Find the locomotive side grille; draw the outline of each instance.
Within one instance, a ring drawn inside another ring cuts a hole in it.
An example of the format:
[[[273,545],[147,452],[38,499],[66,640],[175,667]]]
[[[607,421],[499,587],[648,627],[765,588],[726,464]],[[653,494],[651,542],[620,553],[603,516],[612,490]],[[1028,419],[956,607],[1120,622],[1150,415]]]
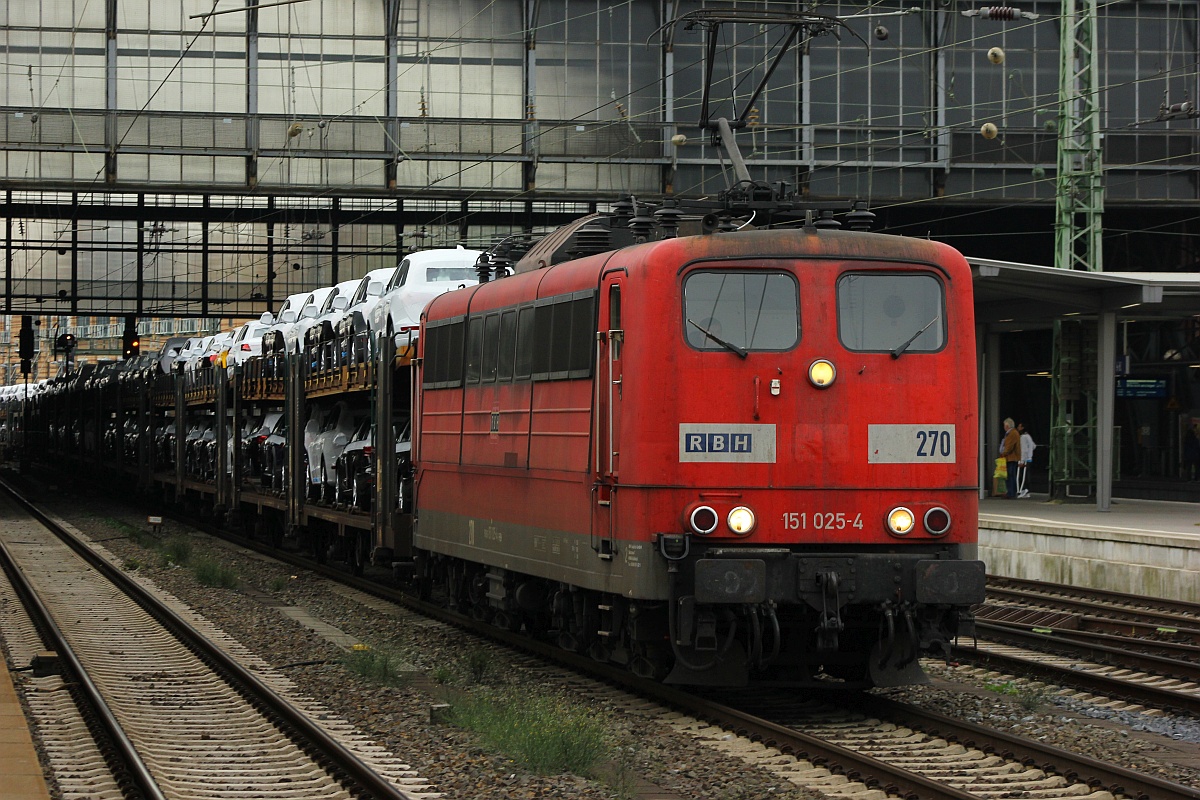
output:
[[[606,252],[613,249],[609,230],[600,228],[585,228],[576,232],[574,239],[567,253],[573,258],[579,258],[590,255]]]

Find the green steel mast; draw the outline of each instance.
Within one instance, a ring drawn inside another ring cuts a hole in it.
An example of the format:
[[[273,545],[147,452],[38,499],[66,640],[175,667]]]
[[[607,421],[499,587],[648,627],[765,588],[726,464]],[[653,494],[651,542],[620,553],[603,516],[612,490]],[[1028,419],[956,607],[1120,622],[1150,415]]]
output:
[[[1103,272],[1102,246],[1103,174],[1099,104],[1099,68],[1097,56],[1097,0],[1063,0],[1060,37],[1059,100],[1055,235],[1055,267],[1063,269]],[[1090,493],[1098,486],[1095,453],[1097,430],[1097,389],[1095,379],[1097,364],[1097,323],[1092,320],[1057,320],[1054,325],[1053,415],[1050,458],[1052,493],[1061,498],[1070,494],[1073,485]]]
[[[1055,266],[1063,269],[1102,271],[1102,217],[1104,201],[1102,181],[1102,161],[1099,104],[1099,67],[1095,49],[1098,44],[1097,29],[1097,0],[1064,0],[1061,22],[1059,80],[1059,115],[1057,167]]]

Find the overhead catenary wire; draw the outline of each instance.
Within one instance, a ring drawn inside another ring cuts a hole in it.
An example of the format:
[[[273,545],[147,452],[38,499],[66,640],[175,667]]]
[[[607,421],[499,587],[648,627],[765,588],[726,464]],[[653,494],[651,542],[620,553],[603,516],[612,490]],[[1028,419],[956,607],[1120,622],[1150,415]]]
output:
[[[465,167],[456,172],[452,171],[439,177],[426,186],[428,188],[433,186],[440,182],[445,181],[462,172]],[[330,187],[321,190],[315,194],[318,196],[334,194],[339,191],[339,187]],[[640,87],[632,88],[625,96],[633,95],[639,88],[645,88],[653,83],[648,83]],[[477,195],[480,190],[472,190],[464,193],[466,197],[470,198]],[[872,142],[878,145],[882,144],[886,144],[886,139],[882,140],[876,137],[872,137]],[[780,88],[793,88],[799,85],[798,81]],[[516,165],[510,165],[503,168],[507,170],[516,169]],[[452,48],[463,46],[461,42],[448,46]],[[877,118],[879,123],[881,124],[887,121],[887,118]],[[859,67],[853,69],[865,69],[869,67],[869,63]],[[593,111],[603,108],[606,104],[599,104]],[[514,197],[520,197],[523,192],[512,193]],[[682,104],[676,108],[682,109],[686,109],[686,104]],[[914,51],[908,54],[904,57],[908,57],[919,51]],[[895,167],[893,169],[904,169],[903,165]],[[686,191],[688,187],[681,187],[681,191]],[[631,120],[637,120],[637,116],[632,116]],[[900,142],[896,141],[896,146],[900,146]],[[579,115],[581,119],[585,118],[584,115]],[[303,52],[303,44],[299,47]],[[595,122],[595,120],[585,120],[591,122]],[[312,85],[310,81],[309,88],[311,89]],[[893,60],[898,61],[899,57]],[[892,169],[891,166],[885,169]],[[377,172],[378,168],[372,171]],[[889,63],[887,62],[877,62],[880,63]],[[646,114],[641,115],[646,117]],[[928,202],[926,201],[918,201],[921,202]],[[1106,89],[1110,87],[1103,87]],[[1013,184],[1015,186],[1020,184]],[[961,108],[962,106],[956,107]]]

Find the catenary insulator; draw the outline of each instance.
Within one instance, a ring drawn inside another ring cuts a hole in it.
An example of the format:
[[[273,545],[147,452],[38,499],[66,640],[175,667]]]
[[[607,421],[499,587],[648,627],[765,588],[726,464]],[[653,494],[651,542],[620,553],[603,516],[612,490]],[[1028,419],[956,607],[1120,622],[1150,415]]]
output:
[[[981,18],[1006,21],[1014,20],[1020,17],[1020,11],[1014,7],[1004,6],[998,6],[996,7],[983,7],[979,9]]]

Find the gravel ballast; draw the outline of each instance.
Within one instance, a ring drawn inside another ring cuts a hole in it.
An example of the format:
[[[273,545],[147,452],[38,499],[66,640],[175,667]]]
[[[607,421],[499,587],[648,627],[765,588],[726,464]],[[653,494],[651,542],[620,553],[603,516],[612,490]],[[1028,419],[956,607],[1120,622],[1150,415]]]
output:
[[[683,735],[639,704],[626,702],[619,692],[573,689],[579,678],[559,680],[524,657],[443,624],[422,619],[405,610],[383,611],[381,605],[309,572],[300,571],[166,521],[159,541],[187,535],[192,544],[189,564],[208,557],[237,574],[235,589],[200,586],[191,569],[174,564],[159,550],[142,547],[150,531],[144,514],[104,500],[59,495],[46,503],[60,517],[104,545],[123,563],[175,596],[295,681],[302,691],[320,701],[409,764],[447,798],[634,798],[639,781],[680,797],[731,800],[772,797],[808,800],[824,796]],[[932,685],[878,691],[882,694],[987,725],[1189,785],[1200,785],[1200,726],[1194,720],[1162,714],[1133,713],[1059,696],[1042,685],[970,668],[931,664]],[[531,692],[552,691],[579,705],[608,729],[609,757],[590,777],[535,774],[489,749],[471,732],[431,719],[431,708],[479,684]],[[393,687],[365,680],[342,666],[347,652],[294,618],[299,610],[390,656],[408,673]]]

